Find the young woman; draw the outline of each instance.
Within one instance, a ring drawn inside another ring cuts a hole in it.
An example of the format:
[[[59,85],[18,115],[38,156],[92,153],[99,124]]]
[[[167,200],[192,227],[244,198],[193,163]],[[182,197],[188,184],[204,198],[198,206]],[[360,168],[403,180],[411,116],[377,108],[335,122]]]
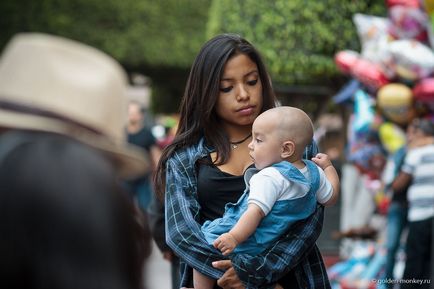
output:
[[[253,164],[248,152],[248,144],[251,139],[251,131],[253,122],[260,113],[275,106],[276,101],[268,74],[259,54],[249,42],[239,36],[231,34],[222,34],[211,39],[204,45],[193,63],[180,110],[180,121],[177,133],[173,142],[163,153],[156,176],[157,190],[165,198],[167,243],[182,260],[181,272],[182,276],[181,287],[192,287],[192,268],[210,277],[218,280],[217,284],[224,288],[275,288],[277,283],[285,288],[330,288],[323,261],[315,243],[322,227],[323,208],[319,206],[314,214],[307,220],[299,223],[292,232],[287,234],[270,249],[258,255],[239,254],[226,261],[219,251],[208,244],[201,230],[201,223],[223,216],[226,203],[237,201],[245,189],[243,174],[246,169]],[[316,146],[310,146],[306,155],[310,158],[316,153]]]

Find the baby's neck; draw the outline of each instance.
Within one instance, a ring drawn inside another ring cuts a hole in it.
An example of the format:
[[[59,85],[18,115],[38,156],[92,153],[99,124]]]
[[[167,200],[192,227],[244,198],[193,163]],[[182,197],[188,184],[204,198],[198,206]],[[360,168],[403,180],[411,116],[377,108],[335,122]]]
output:
[[[299,159],[291,162],[296,168],[301,169],[305,167],[306,166],[302,159]]]
[[[296,167],[296,168],[301,169],[305,167],[306,166],[302,159],[287,159],[283,161],[286,161],[290,163]]]

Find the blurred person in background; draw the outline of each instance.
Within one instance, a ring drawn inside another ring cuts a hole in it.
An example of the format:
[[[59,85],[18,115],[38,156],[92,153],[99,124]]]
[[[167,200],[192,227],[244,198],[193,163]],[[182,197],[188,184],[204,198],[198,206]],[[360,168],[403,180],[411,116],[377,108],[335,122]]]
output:
[[[144,262],[150,251],[149,233],[145,224],[140,222],[132,203],[120,187],[120,179],[132,177],[145,173],[149,168],[145,155],[132,146],[127,145],[124,135],[126,74],[120,65],[109,56],[89,46],[64,38],[38,33],[23,33],[15,36],[6,47],[0,59],[0,261],[0,280],[3,288],[52,289],[144,289]]]
[[[410,124],[408,130],[412,137],[409,141],[408,145],[408,149],[400,172],[392,184],[392,189],[396,192],[401,191],[407,187],[408,213],[408,222],[409,230],[406,245],[406,258],[405,267],[402,280],[409,280],[414,278],[418,280],[429,280],[433,264],[431,263],[433,235],[432,231],[434,216],[434,145],[432,141],[434,134],[434,125],[432,120],[416,118]],[[401,283],[401,288],[415,288],[415,283]],[[430,283],[423,283],[417,288],[430,288]],[[421,142],[426,144],[421,146]]]
[[[407,145],[404,145],[393,154],[385,169],[385,185],[386,191],[391,194],[389,207],[387,213],[386,243],[387,255],[385,269],[385,279],[394,279],[394,271],[396,260],[396,255],[401,243],[401,236],[403,231],[407,224],[407,215],[408,209],[407,196],[407,192],[410,182],[398,191],[394,191],[391,187],[394,180],[398,175],[404,162],[407,151]],[[406,131],[406,143],[408,144],[413,142],[413,137],[414,129],[410,124]],[[388,283],[385,285],[389,288],[393,288],[393,283]]]
[[[144,150],[145,153],[150,156],[151,164],[151,171],[127,181],[127,188],[136,200],[142,212],[146,213],[151,201],[151,195],[153,194],[153,190],[151,182],[151,175],[155,168],[161,154],[161,151],[157,144],[156,139],[152,133],[151,128],[148,127],[145,122],[145,109],[138,101],[130,101],[128,105],[128,121],[126,129],[128,142],[139,147]]]
[[[275,288],[280,285],[284,288],[309,288],[313,289],[330,288],[328,277],[320,252],[315,244],[322,227],[324,207],[318,205],[315,212],[306,220],[297,222],[292,231],[284,234],[272,248],[254,256],[247,254],[235,254],[228,259],[221,254],[219,250],[208,244],[201,230],[201,224],[207,220],[212,220],[222,216],[227,203],[235,203],[243,193],[245,188],[243,173],[253,162],[249,155],[248,144],[251,138],[251,130],[253,122],[260,113],[275,106],[276,100],[269,75],[259,53],[252,44],[238,35],[232,34],[222,34],[214,37],[204,44],[193,63],[181,103],[179,126],[173,142],[163,151],[155,178],[159,195],[165,199],[166,229],[166,240],[168,244],[181,259],[181,287],[192,287],[192,268],[207,276],[218,280],[217,285],[226,288]],[[309,159],[317,153],[317,145],[310,145],[303,157]]]

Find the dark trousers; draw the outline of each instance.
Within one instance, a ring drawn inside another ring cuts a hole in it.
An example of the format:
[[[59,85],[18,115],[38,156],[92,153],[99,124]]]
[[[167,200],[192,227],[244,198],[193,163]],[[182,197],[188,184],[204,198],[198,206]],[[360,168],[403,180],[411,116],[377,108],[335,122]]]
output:
[[[401,284],[401,289],[410,288],[431,288],[429,283],[426,283],[419,285],[407,281],[411,279],[422,280],[429,280],[434,283],[434,280],[430,280],[431,268],[431,249],[433,238],[432,239],[433,217],[421,221],[409,222],[409,229],[406,247],[406,259],[405,268],[403,276],[403,282]]]

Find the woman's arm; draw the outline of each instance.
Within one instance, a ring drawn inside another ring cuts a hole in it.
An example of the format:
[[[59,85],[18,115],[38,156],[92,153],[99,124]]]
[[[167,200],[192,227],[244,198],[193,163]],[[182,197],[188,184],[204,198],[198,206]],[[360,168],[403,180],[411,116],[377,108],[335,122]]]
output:
[[[307,219],[296,223],[285,236],[274,245],[271,249],[267,250],[260,255],[252,256],[245,254],[235,254],[232,256],[232,264],[238,276],[248,288],[274,288],[271,286],[284,276],[302,260],[306,258],[315,246],[315,243],[321,232],[322,228],[324,207],[318,204],[316,211]]]
[[[175,154],[167,163],[166,178],[165,212],[166,220],[165,224],[166,230],[166,241],[169,246],[175,253],[180,258],[191,267],[212,278],[217,279],[223,275],[222,271],[212,267],[211,262],[224,259],[219,251],[207,243],[201,230],[201,226],[198,222],[200,208],[196,198],[197,194],[195,189],[196,183],[196,178],[194,174],[194,167],[190,166],[192,156],[187,154]]]

